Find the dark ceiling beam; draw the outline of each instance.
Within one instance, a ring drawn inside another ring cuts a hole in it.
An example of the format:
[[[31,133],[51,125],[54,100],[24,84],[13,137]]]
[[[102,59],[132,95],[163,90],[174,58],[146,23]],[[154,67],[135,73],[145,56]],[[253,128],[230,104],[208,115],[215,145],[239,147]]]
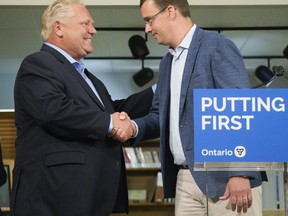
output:
[[[221,32],[224,31],[234,31],[257,30],[288,30],[288,26],[275,26],[271,27],[203,27],[202,29],[208,30]],[[134,27],[94,27],[98,30],[96,31],[144,31],[145,29],[146,28]]]
[[[108,56],[106,57],[87,57],[84,59],[91,60],[131,60],[131,59],[135,60],[135,58],[131,57],[114,56],[108,57]],[[262,56],[256,55],[258,56],[241,56],[245,59],[283,59],[286,57],[282,56],[267,56],[269,55]],[[161,59],[164,57],[162,56],[152,56],[148,57],[148,56],[143,58],[146,60],[156,60]]]

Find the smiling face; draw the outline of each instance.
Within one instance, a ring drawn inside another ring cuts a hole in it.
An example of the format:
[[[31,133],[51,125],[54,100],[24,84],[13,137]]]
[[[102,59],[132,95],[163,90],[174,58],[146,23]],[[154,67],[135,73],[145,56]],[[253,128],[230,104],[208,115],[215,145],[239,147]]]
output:
[[[175,1],[171,0],[170,1],[152,0],[142,0],[141,3],[141,9],[140,7],[142,17],[146,23],[145,28],[145,33],[151,33],[158,43],[160,44],[169,46],[175,49],[177,48],[185,36],[189,31],[193,25],[192,21],[190,17],[190,12],[189,5],[187,0],[179,0]]]
[[[141,7],[141,13],[143,18],[145,22],[145,32],[147,33],[151,33],[152,35],[156,40],[159,44],[164,44],[163,39],[164,34],[162,34],[163,29],[162,23],[163,14],[165,11],[155,5],[154,1],[146,1]]]
[[[70,6],[72,10],[71,16],[67,19],[59,20],[54,23],[53,30],[51,38],[51,41],[47,40],[57,46],[58,46],[65,51],[72,57],[76,60],[80,60],[80,59],[85,57],[93,51],[93,47],[92,38],[97,33],[93,25],[94,22],[85,6],[79,4],[75,4]]]

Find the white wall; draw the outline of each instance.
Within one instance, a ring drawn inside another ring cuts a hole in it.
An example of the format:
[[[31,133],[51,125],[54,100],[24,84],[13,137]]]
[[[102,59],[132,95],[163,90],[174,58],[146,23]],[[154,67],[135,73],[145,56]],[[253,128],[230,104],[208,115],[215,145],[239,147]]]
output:
[[[127,57],[131,59],[115,60],[86,60],[88,69],[105,83],[113,98],[121,98],[126,97],[132,93],[143,89],[136,86],[132,79],[133,74],[141,69],[141,61],[137,59],[132,59],[131,51],[128,46],[128,40],[132,35],[137,34],[144,36],[143,32],[135,31],[99,31],[94,38],[94,43],[95,51],[88,57],[93,57],[97,58],[104,57]],[[19,37],[20,32],[10,31],[11,37],[7,31],[0,35],[0,42],[5,52],[0,53],[0,109],[9,109],[14,108],[13,97],[13,89],[15,77],[23,58],[27,55],[40,49],[42,43],[37,33],[29,29],[21,33],[24,37]],[[284,48],[288,42],[288,30],[275,31],[225,31],[221,33],[232,40],[240,50],[243,56],[281,56]],[[260,83],[254,76],[255,69],[260,65],[268,65],[267,59],[245,59],[245,64],[251,80],[253,87]],[[149,57],[162,57],[167,51],[167,47],[158,45],[153,38],[149,35],[147,44],[150,51]],[[285,69],[288,73],[288,60],[284,59],[270,59],[271,66],[277,65],[283,65]],[[145,67],[151,67],[157,76],[159,60],[145,60]],[[157,80],[155,79],[144,87],[151,85]],[[33,33],[29,38],[28,32]]]

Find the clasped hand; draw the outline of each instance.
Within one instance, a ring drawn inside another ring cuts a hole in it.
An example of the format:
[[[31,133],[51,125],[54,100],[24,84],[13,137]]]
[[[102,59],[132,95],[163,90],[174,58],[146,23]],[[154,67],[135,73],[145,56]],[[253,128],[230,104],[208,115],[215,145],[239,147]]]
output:
[[[124,142],[131,138],[135,133],[136,132],[136,128],[134,124],[132,122],[129,116],[124,112],[118,113],[120,112],[116,112],[112,114],[112,119],[113,127],[112,132],[108,134],[108,136],[121,142]]]

